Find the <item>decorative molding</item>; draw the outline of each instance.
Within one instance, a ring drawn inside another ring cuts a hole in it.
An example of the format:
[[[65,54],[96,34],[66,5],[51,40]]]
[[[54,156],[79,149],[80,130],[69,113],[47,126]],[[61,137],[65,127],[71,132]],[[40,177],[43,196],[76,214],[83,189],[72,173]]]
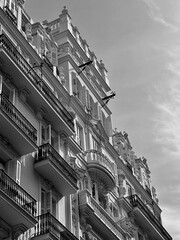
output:
[[[12,146],[9,141],[8,138],[4,137],[5,136],[0,135],[0,149],[4,152],[6,153],[4,154],[8,155],[9,160],[10,159],[15,159],[20,157],[20,154],[18,153],[17,152]]]
[[[19,89],[18,94],[19,92],[19,97],[22,101],[23,102],[25,103],[27,99],[28,95],[29,97],[31,93],[26,87]]]
[[[133,237],[136,239],[137,239],[138,233],[138,227],[136,226],[135,225],[132,221],[130,217],[124,217],[124,218],[119,220],[117,223],[122,229],[128,233]]]

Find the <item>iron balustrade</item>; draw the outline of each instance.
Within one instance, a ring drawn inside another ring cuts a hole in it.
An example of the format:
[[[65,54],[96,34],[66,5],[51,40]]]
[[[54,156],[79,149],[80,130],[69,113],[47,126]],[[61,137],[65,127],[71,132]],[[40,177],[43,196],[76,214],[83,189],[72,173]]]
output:
[[[15,24],[16,26],[17,22],[17,18],[16,17],[10,9],[8,5],[5,5],[7,6],[3,6],[5,7],[3,8],[8,17],[10,18],[14,25]]]
[[[160,231],[161,232],[166,236],[169,238],[167,239],[172,239],[166,230],[162,225],[160,221],[150,210],[146,205],[140,198],[138,195],[134,194],[134,195],[127,197],[126,199],[129,201],[133,208],[138,207],[148,219],[150,219],[152,223],[154,223]]]
[[[1,34],[0,37],[0,48],[1,48],[6,51],[9,56],[10,56],[11,60],[13,60],[24,73],[28,78],[34,86],[44,97],[47,101],[47,102],[51,104],[52,108],[58,113],[69,127],[74,131],[74,124],[73,120],[74,118],[62,104],[59,100],[55,95],[55,93],[48,85],[36,72],[23,56],[17,49],[11,41],[5,34]]]
[[[6,97],[2,92],[0,95],[0,110],[12,121],[13,121],[14,124],[20,128],[23,133],[27,136],[35,143],[37,142],[37,131],[33,126],[21,113]]]
[[[77,177],[76,173],[73,169],[59,154],[49,143],[45,143],[47,144],[42,145],[39,147],[36,159],[36,162],[39,162],[48,159],[52,162],[52,164],[56,166],[60,171],[60,172],[64,173],[67,177],[67,178],[71,180],[75,186],[77,183]]]
[[[124,233],[121,227],[117,225],[118,224],[114,221],[113,217],[110,216],[108,212],[108,209],[105,210],[90,194],[90,192],[86,190],[83,190],[79,192],[79,197],[80,209],[82,205],[83,209],[85,205],[88,205],[88,213],[92,208],[90,215],[92,214],[94,217],[98,217],[106,228],[107,228],[116,236],[120,239],[123,239],[122,234]],[[86,208],[85,211],[86,213]],[[94,221],[93,219],[92,221]]]
[[[12,200],[18,205],[21,207],[32,216],[35,217],[36,213],[36,200],[30,195],[21,187],[11,178],[2,170],[0,168],[0,193],[1,191],[4,193]]]
[[[47,57],[47,56],[43,54],[43,59],[44,61],[52,72],[53,72],[53,65]]]
[[[49,233],[53,234],[56,238],[60,239],[60,232],[63,231],[63,226],[54,216],[49,213],[46,213],[37,217],[38,224],[35,226],[34,235],[35,236],[41,235]]]
[[[104,154],[97,150],[89,150],[87,153],[87,162],[90,163],[94,162],[94,161],[103,166],[113,175],[114,178],[115,176],[115,168],[114,163],[110,162],[110,161]]]
[[[34,231],[34,237],[36,237],[44,234],[48,234],[48,233],[53,235],[56,239],[61,239],[61,236],[67,235],[63,233],[67,233],[68,237],[67,239],[77,240],[76,236],[75,236],[62,224],[50,213],[46,213],[37,217],[38,224],[35,226]],[[66,237],[62,238],[65,239],[66,239]]]

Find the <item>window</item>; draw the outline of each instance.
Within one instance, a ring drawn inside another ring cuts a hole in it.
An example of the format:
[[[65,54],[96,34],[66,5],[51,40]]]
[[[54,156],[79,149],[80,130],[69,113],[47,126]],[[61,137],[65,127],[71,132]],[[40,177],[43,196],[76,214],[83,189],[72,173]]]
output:
[[[21,171],[21,164],[18,160],[17,162],[16,173],[16,182],[20,185]]]
[[[15,2],[15,0],[6,0],[6,5],[11,11],[15,16],[16,9]]]
[[[15,10],[15,1],[13,0],[11,0],[11,10],[14,14]]]
[[[5,96],[6,98],[12,102],[13,102],[13,91],[9,86],[4,83],[3,82],[2,88],[2,92]]]
[[[51,145],[51,136],[50,138],[51,134],[51,125],[47,125],[43,124],[42,126],[41,133],[41,144],[50,143]]]
[[[78,144],[82,149],[84,145],[83,138],[83,129],[77,122],[76,127],[76,140]]]
[[[110,206],[110,212],[111,216],[116,217],[118,217],[119,213],[118,215],[118,209],[111,201]]]
[[[93,137],[92,136],[93,149],[99,151],[101,151],[101,146],[99,142]]]
[[[126,182],[126,192],[127,196],[132,196],[133,194],[133,190],[129,183]]]
[[[43,187],[41,190],[41,214],[44,214],[48,212],[52,214],[52,215],[56,217],[57,209],[57,201],[55,197],[53,195],[52,190],[45,190]]]

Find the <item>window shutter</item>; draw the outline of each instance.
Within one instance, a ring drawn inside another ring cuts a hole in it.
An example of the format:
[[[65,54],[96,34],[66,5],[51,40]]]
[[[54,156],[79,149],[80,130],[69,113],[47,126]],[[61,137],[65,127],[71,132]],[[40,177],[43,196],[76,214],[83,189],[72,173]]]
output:
[[[86,90],[86,107],[89,112],[91,110],[90,101],[90,95],[88,90]]]
[[[16,182],[20,185],[21,171],[21,164],[18,160],[17,162],[16,171]]]
[[[102,113],[101,106],[98,106],[99,114],[99,120],[103,121],[102,120]]]
[[[94,102],[90,94],[90,110],[92,115],[93,113],[93,108]]]
[[[86,105],[86,88],[84,85],[82,88],[82,92],[81,96],[82,100],[81,98],[83,106],[85,107]]]
[[[57,55],[57,49],[55,46],[53,49],[52,47],[51,54],[51,59],[53,66],[58,66]]]
[[[99,118],[98,109],[99,111],[98,106],[98,102],[96,102],[93,104],[93,108],[92,112],[93,118],[94,118],[98,120]]]
[[[77,77],[77,96],[82,102],[82,86],[79,80],[78,79]]]
[[[77,96],[75,95],[77,95],[77,80],[76,75],[73,71],[72,74],[72,89],[73,95]]]
[[[111,117],[109,116],[108,116],[105,121],[105,130],[107,134],[109,137],[113,135],[112,125],[111,121]]]

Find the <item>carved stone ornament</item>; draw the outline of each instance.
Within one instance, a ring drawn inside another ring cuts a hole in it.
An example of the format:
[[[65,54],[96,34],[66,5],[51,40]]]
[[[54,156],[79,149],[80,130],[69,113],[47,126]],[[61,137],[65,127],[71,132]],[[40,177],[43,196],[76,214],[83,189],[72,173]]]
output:
[[[9,159],[15,159],[20,157],[20,153],[19,155],[9,142],[9,140],[1,135],[0,136],[0,149],[6,153],[8,155]]]
[[[23,88],[19,90],[19,98],[23,101],[21,102],[26,102],[27,97],[30,96],[31,93],[30,92],[27,88]]]
[[[137,227],[132,223],[131,218],[127,217],[123,217],[125,218],[120,219],[117,224],[121,226],[123,229],[124,230],[129,233],[133,238],[134,236],[136,240],[137,238],[138,227]]]
[[[12,230],[13,239],[16,240],[17,240],[20,235],[24,233],[27,229],[27,227],[26,227],[22,224],[17,224],[19,225],[14,226]]]

